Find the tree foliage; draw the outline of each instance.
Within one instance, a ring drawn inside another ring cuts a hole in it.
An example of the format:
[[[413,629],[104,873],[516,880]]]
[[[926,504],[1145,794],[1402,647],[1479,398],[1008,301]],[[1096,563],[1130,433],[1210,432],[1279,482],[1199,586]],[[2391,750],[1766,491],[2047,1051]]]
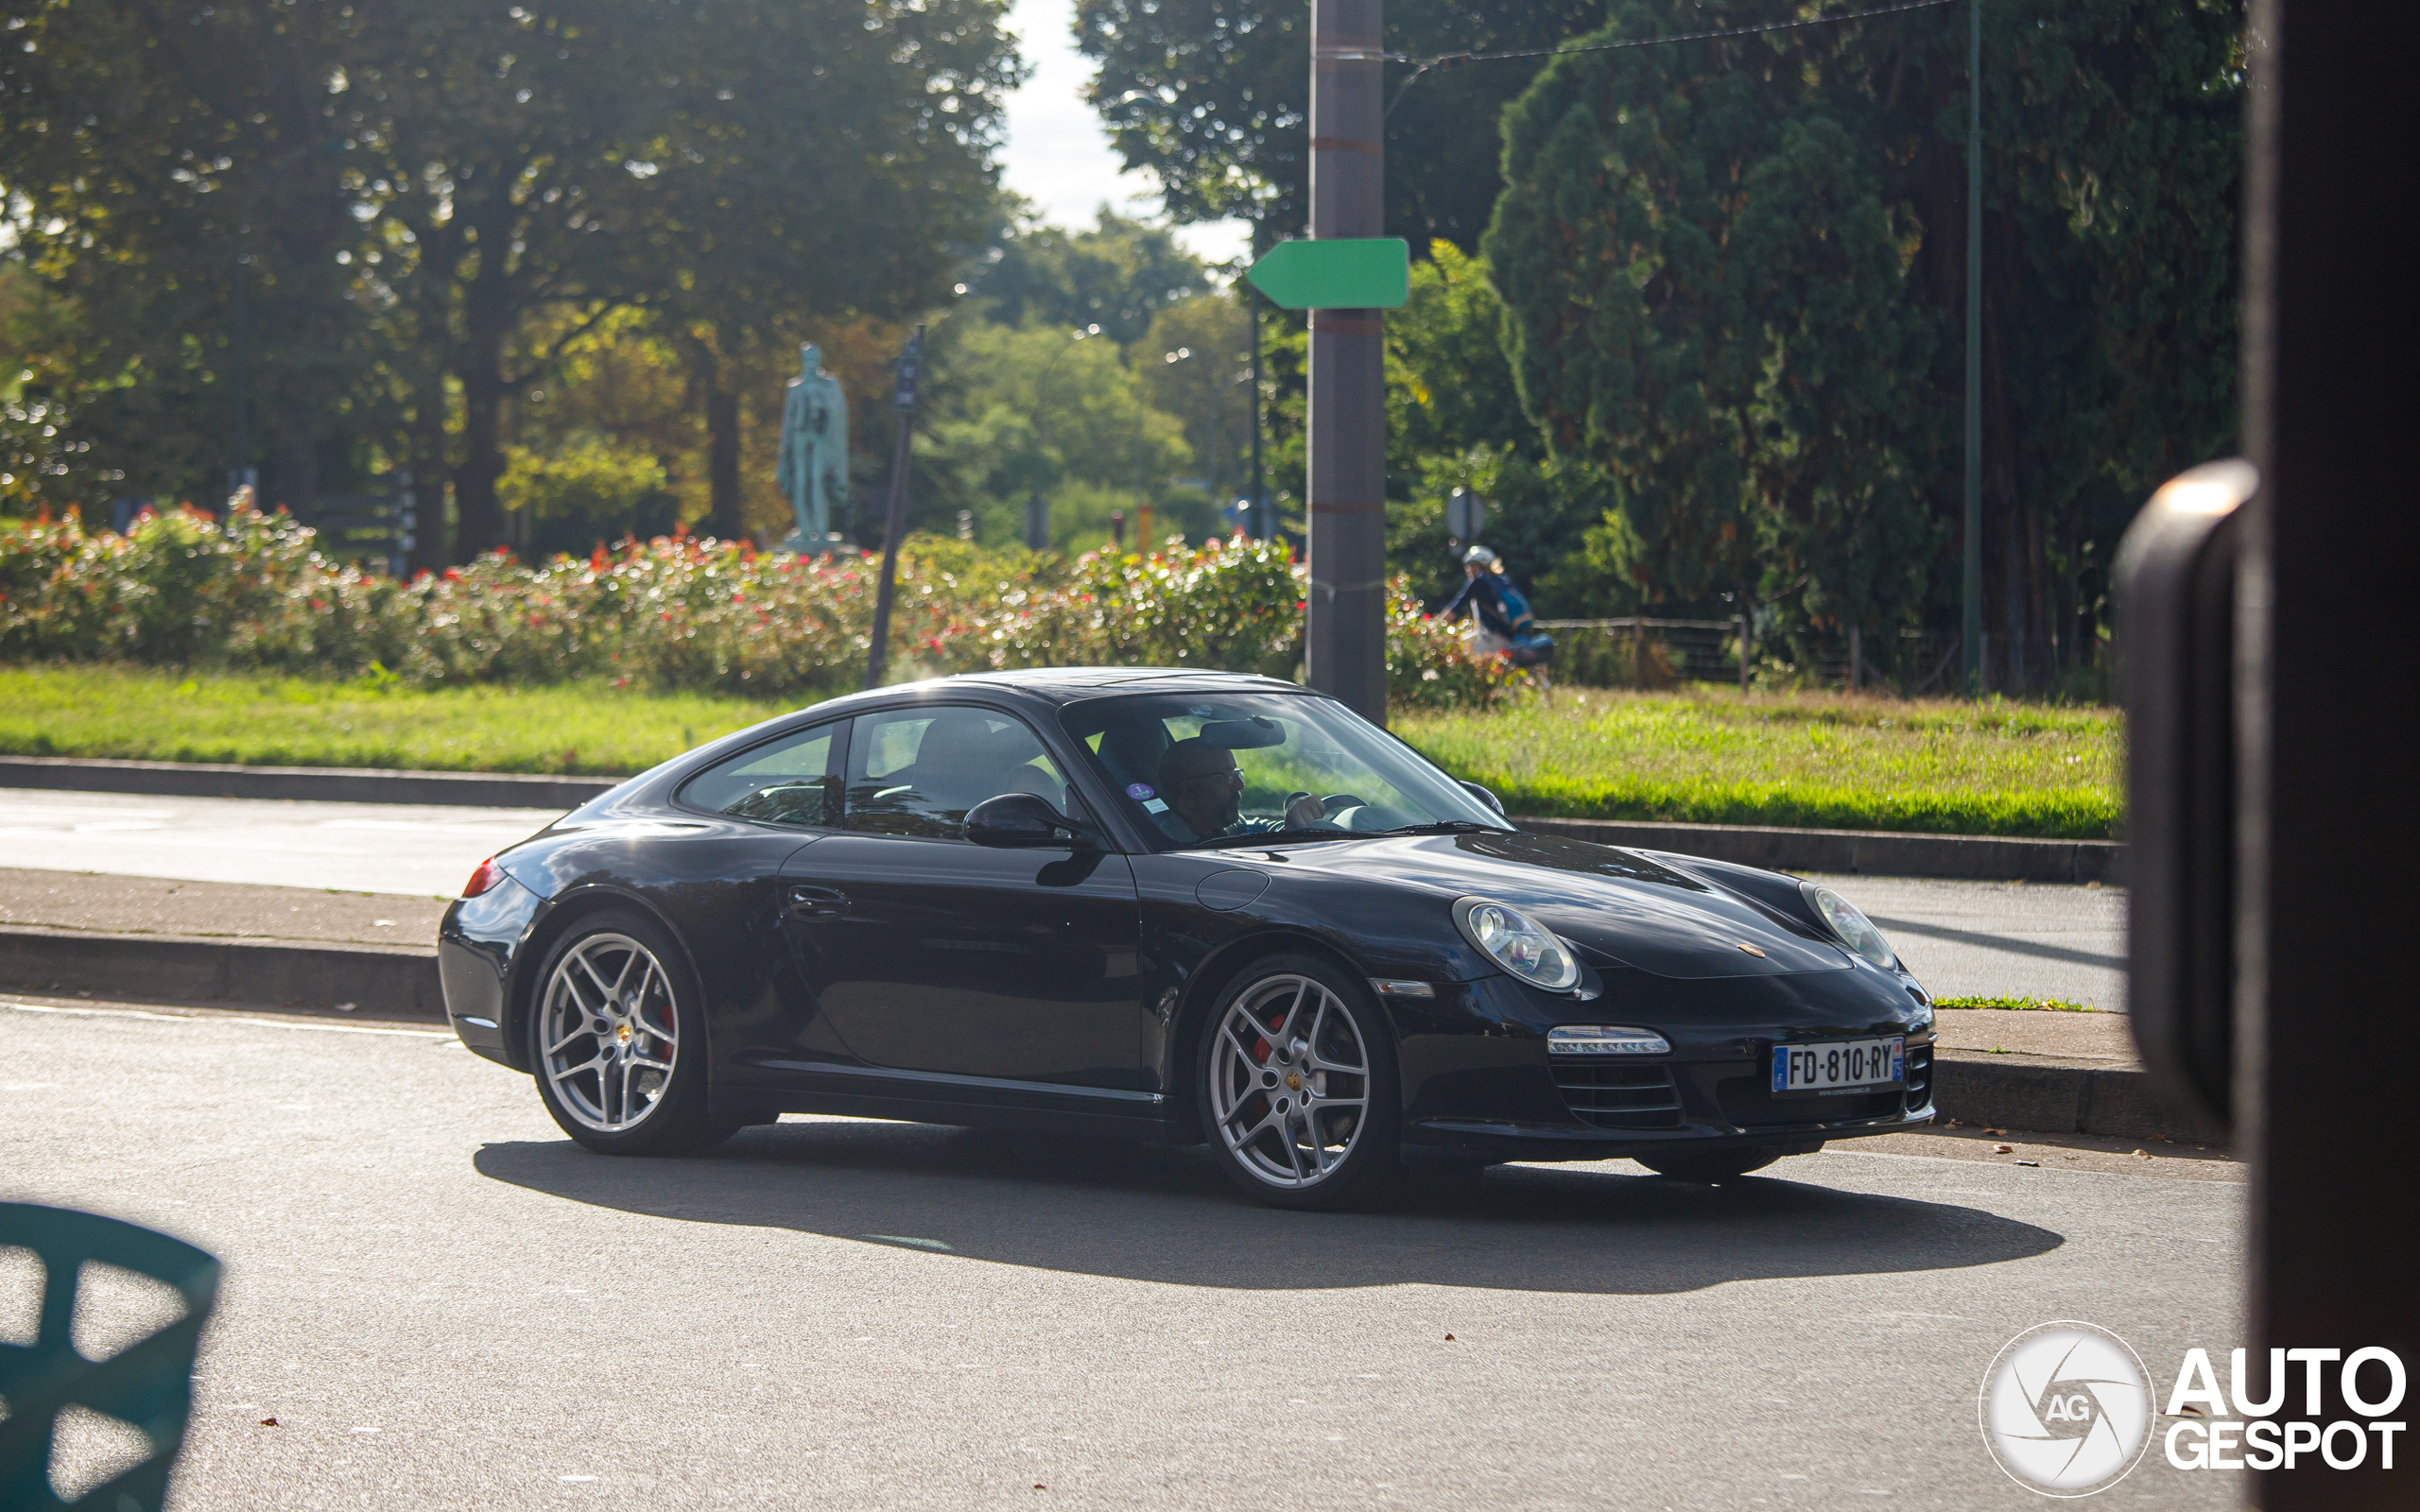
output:
[[[43,483],[59,503],[103,494],[201,491],[229,447],[239,371],[270,463],[269,495],[307,507],[325,460],[452,479],[464,554],[502,539],[496,486],[508,464],[511,407],[559,371],[570,350],[618,309],[648,310],[690,370],[689,399],[732,460],[738,421],[732,369],[814,322],[894,314],[938,302],[988,215],[1000,95],[1018,75],[997,0],[535,0],[509,7],[443,0],[321,7],[231,0],[164,13],[146,0],[5,0],[10,48],[0,54],[0,185],[9,192],[17,255],[75,308],[80,341],[53,400],[82,461]],[[740,487],[730,467],[711,469],[715,506],[735,515]],[[233,350],[240,307],[251,350]]]
[[[1093,326],[1122,347],[1142,339],[1157,313],[1209,287],[1205,268],[1165,229],[1120,216],[1103,205],[1095,227],[1070,231],[1038,220],[1018,205],[987,249],[985,266],[968,281],[968,292],[987,318],[1011,325],[1037,323],[1078,329]]]
[[[1702,601],[1722,590],[1792,603],[1815,623],[1896,627],[1955,595],[1963,301],[1964,28],[1947,11],[1824,27],[1557,59],[1505,117],[1506,192],[1485,243],[1509,312],[1508,345],[1522,399],[1557,455],[1604,477],[1616,507],[1592,542],[1599,560],[1660,597]],[[2016,0],[1986,10],[1984,94],[1986,456],[1995,626],[2022,640],[2091,613],[2090,562],[2102,559],[2121,513],[2174,468],[2224,448],[2233,424],[2233,248],[2240,12],[2191,0]],[[1767,18],[1742,6],[1630,0],[1606,33],[1633,37],[1737,26]]]
[[[1150,168],[1165,188],[1169,214],[1182,221],[1238,216],[1253,222],[1264,242],[1300,232],[1308,216],[1309,6],[1290,0],[1077,0],[1078,44],[1100,65],[1090,91],[1128,167]],[[1409,237],[1419,249],[1440,237],[1473,251],[1500,186],[1492,124],[1536,73],[1538,61],[1509,61],[1432,71],[1407,94],[1389,118],[1386,163],[1387,233]],[[1389,49],[1415,56],[1551,46],[1603,24],[1609,0],[1393,0],[1387,11]],[[1388,67],[1390,96],[1411,76],[1410,65]]]

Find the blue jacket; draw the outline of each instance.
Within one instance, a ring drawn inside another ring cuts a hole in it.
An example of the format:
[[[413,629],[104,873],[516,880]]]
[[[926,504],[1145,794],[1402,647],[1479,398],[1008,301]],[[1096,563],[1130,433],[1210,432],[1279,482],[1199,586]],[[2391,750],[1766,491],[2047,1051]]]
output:
[[[1534,616],[1526,599],[1507,577],[1489,570],[1467,579],[1461,590],[1439,610],[1440,617],[1454,619],[1467,605],[1483,626],[1511,642],[1535,633]]]

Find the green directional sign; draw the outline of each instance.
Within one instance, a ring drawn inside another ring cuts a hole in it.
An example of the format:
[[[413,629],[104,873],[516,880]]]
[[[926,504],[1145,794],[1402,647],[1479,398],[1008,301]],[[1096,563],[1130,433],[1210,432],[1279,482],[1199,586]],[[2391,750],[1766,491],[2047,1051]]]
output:
[[[1409,254],[1407,242],[1399,238],[1295,240],[1280,243],[1248,271],[1248,280],[1273,302],[1285,309],[1393,308],[1407,304],[1409,294]]]

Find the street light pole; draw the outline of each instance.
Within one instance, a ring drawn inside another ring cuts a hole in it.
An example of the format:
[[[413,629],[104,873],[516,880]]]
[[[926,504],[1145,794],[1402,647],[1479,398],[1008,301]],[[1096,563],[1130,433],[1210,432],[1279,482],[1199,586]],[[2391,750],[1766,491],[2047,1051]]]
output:
[[[1963,541],[1962,545],[1962,625],[1961,644],[1962,687],[1968,697],[1980,695],[1982,675],[1981,455],[1981,202],[1982,164],[1979,106],[1980,0],[1972,0],[1970,13],[1970,95],[1967,192]]]
[[[1309,318],[1308,507],[1310,541],[1306,639],[1308,682],[1374,722],[1384,722],[1386,703],[1384,644],[1385,582],[1383,320],[1376,308],[1312,308]],[[1378,238],[1383,232],[1383,0],[1312,0],[1310,112],[1310,234],[1313,240]]]
[[[1249,532],[1255,540],[1267,540],[1275,533],[1268,513],[1263,459],[1262,394],[1262,369],[1260,321],[1260,297],[1247,281],[1237,281],[1250,314],[1251,361],[1249,379],[1251,387],[1250,414],[1250,464],[1251,470]]]
[[[911,460],[911,443],[925,325],[917,323],[896,366],[894,405],[897,427],[892,472],[886,510],[886,529],[864,685],[869,691],[882,685],[886,671],[888,642],[899,550],[905,534]]]

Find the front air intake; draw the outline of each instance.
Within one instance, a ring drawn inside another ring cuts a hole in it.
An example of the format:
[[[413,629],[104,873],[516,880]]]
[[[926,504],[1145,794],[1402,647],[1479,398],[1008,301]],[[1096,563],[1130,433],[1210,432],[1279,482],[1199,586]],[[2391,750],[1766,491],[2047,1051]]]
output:
[[[1682,1108],[1669,1068],[1659,1064],[1621,1064],[1595,1058],[1557,1057],[1552,1067],[1554,1078],[1574,1115],[1596,1128],[1630,1130],[1675,1128],[1682,1124]]]

